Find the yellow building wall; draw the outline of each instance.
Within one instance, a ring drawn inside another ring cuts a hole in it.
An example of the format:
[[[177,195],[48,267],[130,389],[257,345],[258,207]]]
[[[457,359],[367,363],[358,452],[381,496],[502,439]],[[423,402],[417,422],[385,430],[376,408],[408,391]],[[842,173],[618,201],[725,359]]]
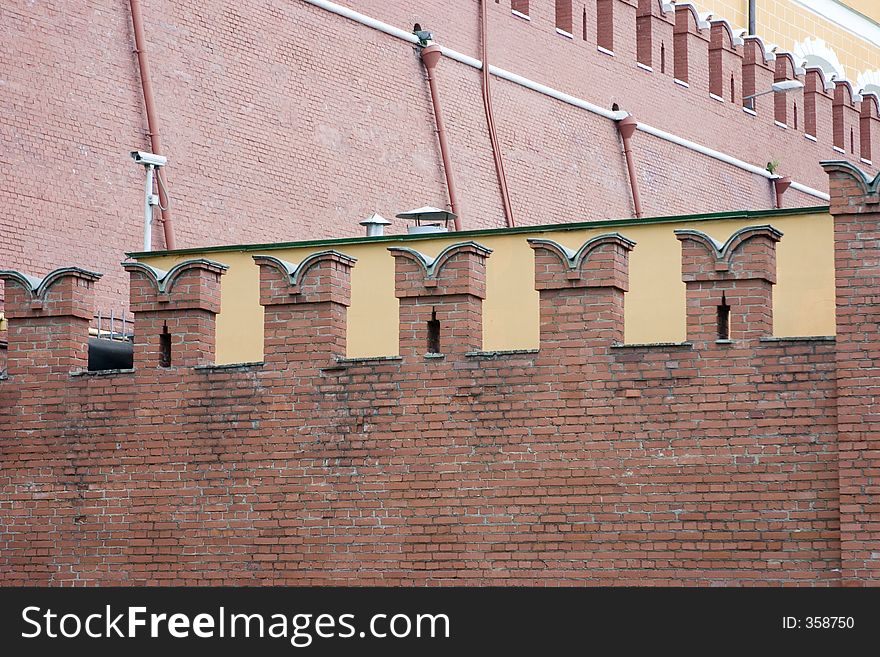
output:
[[[695,228],[722,242],[741,227],[768,223],[785,233],[777,248],[778,282],[774,289],[774,334],[778,336],[834,335],[834,298],[833,221],[829,214],[819,213],[740,220],[723,219],[706,221],[634,224],[623,227],[512,233],[496,232],[471,238],[451,235],[443,238],[360,242],[318,247],[206,252],[198,254],[146,257],[139,260],[164,269],[189,258],[204,257],[230,266],[221,283],[222,309],[217,321],[217,364],[262,360],[262,309],[258,302],[259,272],[251,257],[264,252],[295,264],[312,252],[333,248],[358,259],[352,271],[352,294],[348,317],[348,357],[396,355],[398,350],[398,304],[394,294],[394,260],[387,248],[401,244],[433,257],[450,244],[469,238],[494,250],[487,262],[487,297],[484,303],[484,350],[530,349],[539,348],[538,294],[534,289],[534,255],[526,240],[531,237],[547,237],[575,250],[592,236],[616,231],[638,243],[630,255],[630,290],[626,296],[625,333],[627,343],[676,342],[685,340],[685,285],[681,282],[680,243],[672,232],[679,227]]]
[[[875,0],[841,0],[841,4],[846,5],[864,15],[865,16],[870,18],[876,22],[880,23],[880,4]]]
[[[811,37],[823,39],[837,55],[845,70],[846,77],[854,83],[861,72],[880,69],[880,49],[848,31],[795,3],[790,0],[757,0],[756,31],[766,44],[776,44],[783,50],[792,51],[795,44]],[[748,28],[748,0],[696,0],[695,4],[701,12],[711,12],[715,18],[725,18],[734,28]],[[848,0],[843,3],[876,22],[880,22],[880,0]]]

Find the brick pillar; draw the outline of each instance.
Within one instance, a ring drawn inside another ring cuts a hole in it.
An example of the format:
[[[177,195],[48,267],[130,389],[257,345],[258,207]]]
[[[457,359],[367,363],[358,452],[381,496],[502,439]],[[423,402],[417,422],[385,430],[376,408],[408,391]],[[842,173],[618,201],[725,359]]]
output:
[[[828,89],[822,69],[817,67],[807,67],[805,73],[804,86],[804,128],[805,134],[830,145],[832,136],[833,117],[832,96],[828,93]]]
[[[656,73],[661,73],[672,76],[674,68],[673,63],[674,26],[675,19],[674,6],[662,0],[639,0],[638,5],[636,22],[637,44],[637,61],[644,66],[648,66]]]
[[[860,157],[869,162],[873,162],[873,150],[880,150],[880,98],[872,93],[863,93],[860,108]],[[880,160],[880,152],[877,153],[878,160]]]
[[[880,585],[880,425],[880,188],[880,176],[870,180],[856,167],[846,161],[826,161],[821,163],[830,177],[831,212],[834,216],[835,245],[838,446],[839,464],[842,579],[848,585]]]
[[[775,244],[781,239],[782,233],[767,225],[743,228],[732,235],[723,245],[701,232],[688,229],[676,230],[675,234],[682,243],[682,278],[686,285],[687,311],[687,340],[694,342],[713,342],[719,339],[754,340],[772,335],[772,287],[776,281]]]
[[[433,353],[451,355],[477,351],[482,348],[482,302],[485,297],[486,271],[486,259],[492,251],[474,242],[463,242],[448,246],[434,259],[411,249],[399,247],[388,248],[395,258],[395,294],[399,300],[399,349],[401,356],[413,358]]]
[[[709,78],[709,24],[700,18],[693,4],[675,5],[674,50],[674,78],[686,83],[693,89],[708,92]]]
[[[610,344],[624,341],[624,294],[628,289],[628,253],[636,244],[615,232],[589,239],[576,253],[548,239],[528,239],[529,244],[535,250],[535,286],[540,296],[540,336],[541,348],[579,348],[594,341],[600,341]]]
[[[188,367],[213,364],[215,353],[215,318],[220,309],[220,277],[229,268],[225,265],[204,259],[183,261],[166,272],[141,263],[127,263],[123,266],[131,274],[130,305],[134,318],[134,368],[173,367]]]
[[[101,278],[100,274],[72,267],[55,270],[42,279],[33,278],[14,271],[0,271],[0,279],[5,280],[5,314],[8,321],[8,338],[7,367],[9,376],[40,377],[88,368],[88,329],[94,313],[94,282]]]
[[[260,303],[264,308],[264,363],[271,368],[286,369],[291,363],[300,371],[307,365],[318,367],[326,366],[336,357],[344,357],[346,353],[347,309],[350,304],[351,284],[351,269],[357,259],[336,251],[330,250],[311,254],[296,265],[270,256],[253,256],[260,269]]]
[[[743,39],[734,35],[729,23],[725,20],[712,20],[710,24],[709,69],[709,91],[716,97],[735,104],[741,104],[743,59],[742,50]]]
[[[851,158],[858,158],[861,149],[860,138],[860,109],[861,97],[853,91],[851,84],[847,81],[835,80],[832,105],[833,139],[834,146]]]
[[[774,101],[774,114],[775,120],[789,128],[803,130],[802,114],[803,110],[803,93],[790,92],[784,93],[772,94]],[[804,83],[804,69],[796,65],[793,53],[777,51],[776,56],[774,82],[796,79]]]
[[[767,51],[763,42],[759,37],[747,34],[744,38],[743,51],[742,98],[770,89],[775,77],[775,55]],[[748,100],[743,100],[743,106],[756,112],[761,111],[769,114],[770,104],[774,102],[766,95]]]

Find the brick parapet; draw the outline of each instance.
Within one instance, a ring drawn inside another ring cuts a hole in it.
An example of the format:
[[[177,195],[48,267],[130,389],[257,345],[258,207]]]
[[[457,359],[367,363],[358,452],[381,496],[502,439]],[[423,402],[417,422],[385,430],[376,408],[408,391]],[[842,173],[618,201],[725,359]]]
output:
[[[709,78],[709,24],[699,16],[697,9],[692,3],[675,3],[675,19],[673,43],[674,47],[674,75],[676,79],[688,84],[694,91],[704,91],[708,94]]]
[[[880,211],[880,174],[871,179],[862,171],[847,161],[841,160],[822,161],[822,166],[829,175],[830,183],[830,211],[835,217],[854,214],[865,214],[874,215]],[[843,244],[850,244],[853,236],[848,234]],[[835,227],[846,224],[835,220]],[[835,244],[837,249],[839,243],[836,239]]]
[[[463,242],[447,246],[437,257],[432,258],[411,249],[400,247],[388,248],[395,259],[395,294],[399,299],[399,351],[403,357],[418,357],[428,355],[462,354],[482,349],[482,302],[486,292],[486,260],[492,250],[474,242]]]
[[[260,302],[264,309],[264,362],[271,367],[286,369],[291,363],[300,368],[327,365],[336,357],[344,357],[346,349],[347,308],[350,304],[351,290],[351,269],[357,259],[337,251],[329,250],[309,255],[299,263],[293,264],[271,256],[261,255],[253,257],[260,270]]]
[[[803,103],[803,94],[793,93],[774,94],[774,113],[776,121],[789,129],[803,131],[804,112]],[[804,84],[805,69],[797,63],[793,53],[776,50],[776,56],[774,81],[796,80]]]
[[[833,123],[834,119],[833,104],[833,98],[830,92],[833,88],[826,81],[824,73],[821,68],[808,66],[805,69],[804,88],[803,92],[804,102],[804,130],[806,134],[826,144],[833,144]]]
[[[186,80],[169,74],[154,82],[158,103],[178,118],[179,130],[165,137],[172,169],[168,169],[169,194],[188,220],[175,223],[180,246],[353,236],[362,233],[355,219],[375,210],[388,214],[404,208],[400,198],[442,206],[446,196],[437,152],[407,147],[433,140],[430,102],[424,92],[423,69],[407,42],[302,2],[287,6],[287,20],[275,20],[253,3],[243,2],[234,10],[283,61],[291,38],[303,43],[309,56],[290,83],[308,90],[302,100],[311,110],[290,115],[290,139],[267,139],[290,96],[274,82],[273,56],[253,59],[248,41],[213,39],[207,24],[194,27],[200,38],[181,43],[177,19],[154,26],[156,42],[180,46],[154,48],[154,69],[167,72],[197,66],[212,84],[230,84],[230,95],[248,96],[251,81],[270,91],[265,102],[233,115],[220,112],[208,94],[197,93],[190,103]],[[130,19],[124,4],[95,18],[92,0],[70,4],[51,17],[29,8],[10,27],[11,50],[40,63],[55,61],[63,68],[78,101],[72,106],[52,103],[53,66],[17,67],[13,83],[34,91],[36,101],[27,108],[4,107],[23,139],[13,143],[8,160],[19,175],[2,194],[11,225],[0,259],[10,267],[40,273],[69,260],[110,273],[98,295],[101,309],[127,310],[128,279],[113,267],[119,252],[141,248],[128,223],[143,203],[143,170],[117,166],[121,144],[145,147],[138,78],[130,46]],[[672,6],[648,1],[635,26],[615,20],[615,56],[596,51],[596,2],[574,8],[572,38],[563,38],[553,28],[554,5],[541,0],[530,22],[510,14],[510,2],[487,3],[493,65],[606,109],[616,104],[646,124],[756,166],[777,158],[794,181],[824,192],[824,176],[815,161],[832,155],[832,119],[818,131],[817,143],[773,125],[772,96],[756,98],[757,117],[741,111],[742,89],[730,93],[727,72],[715,100],[673,84]],[[591,218],[620,218],[630,213],[625,167],[597,165],[620,156],[617,136],[609,120],[515,83],[495,77],[494,90],[508,100],[496,105],[496,124],[533,128],[505,132],[506,173],[523,223],[550,223],[570,218],[574,206]],[[646,212],[682,213],[768,207],[774,202],[762,177],[645,133],[637,153]],[[441,82],[450,111],[460,118],[448,134],[455,164],[472,183],[461,190],[463,225],[480,229],[504,224],[481,104],[479,70],[451,59]],[[478,4],[465,0],[442,3],[360,0],[356,10],[408,32],[414,12],[434,30],[436,41],[469,57],[480,58]],[[71,207],[66,190],[77,186],[77,173],[52,154],[74,150],[88,142],[95,185]],[[219,172],[205,165],[219,144],[201,137],[222,125],[230,138],[222,147],[235,154],[237,167]],[[70,23],[87,27],[74,55],[56,58]],[[352,100],[347,78],[360,79],[376,110],[365,114]],[[702,171],[690,194],[682,197],[668,182],[684,171]],[[623,46],[644,41],[650,35],[648,71]],[[584,159],[585,145],[565,131],[578,124],[598,157]],[[316,158],[326,162],[331,174],[285,164]],[[86,62],[102,61],[101,74],[88,80],[76,74]],[[812,205],[821,200],[793,189],[787,198],[797,205]],[[804,123],[803,91],[784,95],[799,110],[798,130]],[[82,225],[103,226],[100,250]],[[84,133],[57,130],[72,115]],[[725,50],[728,71],[737,72],[736,55]],[[35,36],[27,20],[43,21],[46,27]],[[370,44],[361,52],[343,47],[353,42]],[[767,90],[772,79],[762,79],[751,91]],[[197,47],[198,39],[214,40],[210,51]],[[667,63],[664,75],[659,53],[664,40]],[[393,100],[402,97],[419,101],[403,106]],[[533,166],[536,151],[548,166]],[[154,248],[161,248],[161,231],[155,231]],[[402,173],[389,182],[389,168]],[[95,105],[107,110],[96,120]],[[115,47],[98,48],[103,39]]]
[[[69,378],[57,397],[23,397],[14,407],[0,402],[0,418],[13,426],[13,452],[0,469],[31,481],[15,525],[19,537],[0,554],[2,583],[182,584],[209,581],[228,584],[284,583],[537,584],[838,584],[836,447],[834,418],[833,343],[762,343],[734,351],[699,353],[685,346],[611,349],[612,361],[573,358],[551,363],[532,353],[442,360],[357,362],[278,377],[267,367],[181,369],[155,378],[147,373]],[[38,413],[64,405],[64,418],[37,420]],[[37,534],[54,549],[35,551],[26,539]],[[106,549],[107,542],[138,545],[137,553]],[[8,401],[16,388],[3,383],[0,398]],[[63,439],[49,425],[71,425]],[[47,494],[56,501],[51,508],[35,503]],[[206,539],[204,513],[209,515],[213,534]],[[164,393],[172,380],[179,394]]]
[[[878,582],[872,550],[880,538],[875,502],[877,410],[878,276],[877,181],[831,161],[836,223],[838,338],[698,340],[682,345],[622,345],[606,332],[585,349],[575,342],[607,320],[621,328],[628,240],[609,235],[576,252],[536,241],[535,280],[542,298],[554,297],[563,341],[543,340],[538,352],[497,354],[444,350],[444,358],[342,359],[281,371],[270,363],[233,367],[175,368],[89,376],[58,375],[43,381],[0,380],[0,426],[9,427],[8,458],[0,459],[0,481],[27,481],[29,486],[0,488],[18,509],[7,519],[15,537],[0,554],[0,582],[7,584],[188,584],[208,581],[227,584],[479,584],[854,585]],[[780,233],[767,226],[745,228],[722,246],[695,232],[682,234],[682,274],[690,291],[769,289],[775,279],[774,250]],[[459,279],[484,274],[486,253],[463,246],[459,270],[451,257],[430,286],[428,258],[398,254],[396,267],[419,266],[421,280],[402,277],[400,305],[427,311],[433,304],[481,304],[485,286]],[[266,291],[291,299],[289,269],[266,263],[262,268],[275,277]],[[323,301],[265,305],[301,314],[345,304]],[[462,314],[472,337],[479,322]],[[851,203],[851,190],[861,190],[862,203]]]
[[[43,377],[87,367],[88,360],[88,328],[94,313],[94,283],[101,278],[99,274],[75,267],[55,269],[41,280],[16,271],[6,270],[0,271],[0,278],[5,284],[5,314],[9,322],[7,334],[6,367],[10,376]]]
[[[880,585],[880,567],[876,547],[880,542],[880,507],[877,502],[880,478],[880,365],[877,360],[880,340],[880,209],[880,174],[872,179],[846,161],[827,161],[822,163],[830,178],[831,210],[834,215],[837,346],[836,362],[842,576],[846,583]]]
[[[741,37],[735,35],[729,23],[725,20],[711,20],[710,25],[709,68],[709,92],[719,99],[728,101],[735,105],[741,103],[742,92],[743,54],[742,50],[743,42]]]
[[[481,299],[485,298],[485,275],[486,259],[492,251],[474,242],[464,242],[448,246],[435,258],[428,257],[412,249],[401,247],[392,247],[388,249],[395,258],[395,295],[400,298],[427,296],[462,295],[470,295]]]
[[[637,62],[648,67],[655,73],[672,76],[674,71],[673,58],[675,14],[673,5],[662,0],[639,0],[636,23],[637,45]]]
[[[213,363],[215,352],[215,326],[221,303],[220,277],[228,270],[226,265],[203,259],[186,260],[165,271],[140,263],[122,263],[131,278],[131,293],[130,306],[134,316],[134,368],[177,367],[189,367]]]
[[[542,350],[579,349],[592,349],[599,343],[606,348],[623,339],[624,314],[624,293],[628,288],[628,254],[636,244],[618,233],[598,236],[587,241],[576,252],[551,240],[543,239],[528,239],[529,244],[535,252],[535,287],[540,293],[540,338]],[[542,359],[553,355],[542,352]]]
[[[781,238],[782,234],[771,226],[757,226],[740,229],[722,245],[704,233],[693,230],[675,230],[676,235],[682,243],[682,280],[686,283],[687,333],[688,340],[701,343],[719,340],[753,340],[772,335],[772,287],[776,281],[776,266],[775,245]]]
[[[540,291],[545,290],[586,287],[613,287],[625,292],[628,288],[628,253],[635,246],[634,242],[617,233],[598,236],[587,241],[576,251],[567,248],[552,240],[536,238],[529,239],[528,243],[535,252],[535,288]]]
[[[880,98],[874,93],[868,93],[862,92],[862,101],[860,105],[860,157],[862,161],[872,162],[873,153],[880,148]]]

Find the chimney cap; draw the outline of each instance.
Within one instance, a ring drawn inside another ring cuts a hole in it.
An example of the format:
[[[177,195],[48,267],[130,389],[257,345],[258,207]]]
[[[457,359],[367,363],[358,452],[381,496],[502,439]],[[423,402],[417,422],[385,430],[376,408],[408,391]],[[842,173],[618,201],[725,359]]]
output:
[[[443,221],[445,224],[454,219],[458,216],[451,212],[434,207],[428,206],[424,206],[419,208],[397,214],[395,217],[405,219],[413,219],[418,226],[423,221]]]
[[[367,226],[372,225],[389,225],[393,223],[386,219],[377,213],[373,213],[365,219],[359,222],[359,225]]]

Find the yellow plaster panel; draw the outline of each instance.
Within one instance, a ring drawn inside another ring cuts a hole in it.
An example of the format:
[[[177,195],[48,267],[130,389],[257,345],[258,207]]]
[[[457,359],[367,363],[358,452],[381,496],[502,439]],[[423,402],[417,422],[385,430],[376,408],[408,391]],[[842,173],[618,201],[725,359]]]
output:
[[[548,237],[574,250],[594,235],[617,231],[638,243],[630,255],[630,290],[626,297],[625,332],[627,343],[683,341],[685,337],[685,288],[680,276],[680,244],[672,231],[682,227],[695,228],[722,242],[741,227],[768,223],[785,233],[777,248],[778,283],[774,289],[774,333],[778,336],[834,335],[833,220],[826,213],[730,220],[634,224],[622,227],[516,233],[495,232],[470,238],[494,250],[487,262],[487,297],[484,303],[484,350],[533,349],[539,347],[538,294],[534,289],[533,252],[526,241],[530,237]],[[263,251],[226,251],[142,258],[153,265],[165,269],[182,260],[200,256],[221,262],[231,267],[222,280],[222,307],[217,326],[217,363],[259,361],[262,357],[262,310],[258,301],[258,271],[251,256],[265,251],[286,261],[298,262],[315,251],[333,248],[359,259],[352,270],[352,297],[348,325],[348,357],[395,355],[398,349],[398,304],[394,294],[394,259],[387,250],[391,245],[404,245],[432,256],[461,239],[451,236],[437,239],[351,243],[330,247],[286,248]]]

